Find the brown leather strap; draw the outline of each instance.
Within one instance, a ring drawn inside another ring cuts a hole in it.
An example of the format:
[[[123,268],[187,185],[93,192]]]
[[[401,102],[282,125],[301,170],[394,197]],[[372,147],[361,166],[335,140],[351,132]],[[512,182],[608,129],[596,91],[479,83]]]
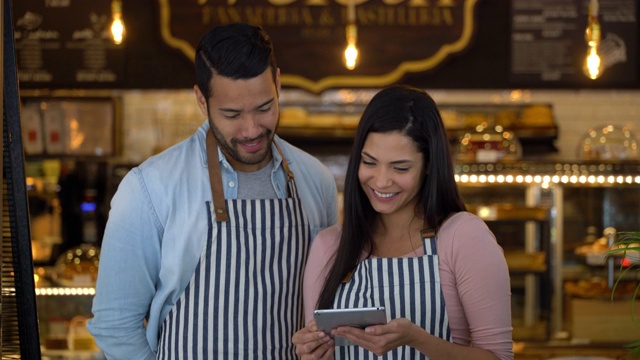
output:
[[[421,236],[423,239],[428,238],[434,237],[436,233],[434,229],[430,229],[426,228],[421,230]]]
[[[214,209],[216,220],[221,222],[228,221],[229,218],[224,197],[224,190],[222,184],[222,179],[220,165],[219,161],[217,144],[211,130],[207,131],[206,140],[207,162]]]
[[[273,143],[275,146],[278,152],[283,160],[282,162],[283,168],[287,176],[287,191],[288,197],[292,197],[292,190],[290,185],[293,180],[294,182],[294,175],[292,171],[291,171],[285,158],[280,147],[276,141],[274,139]]]

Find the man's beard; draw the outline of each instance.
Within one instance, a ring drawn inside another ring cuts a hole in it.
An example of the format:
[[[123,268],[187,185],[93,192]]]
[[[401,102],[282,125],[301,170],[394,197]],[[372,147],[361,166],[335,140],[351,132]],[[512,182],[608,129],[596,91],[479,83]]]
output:
[[[209,119],[210,126],[218,144],[227,157],[229,156],[241,163],[247,165],[253,165],[258,164],[265,160],[269,154],[271,149],[271,143],[273,139],[273,131],[266,129],[258,138],[241,140],[233,139],[231,140],[231,144],[224,139],[224,137],[216,126]],[[260,138],[266,139],[266,146],[260,152],[248,155],[243,157],[237,149],[237,143],[247,141],[252,142]]]

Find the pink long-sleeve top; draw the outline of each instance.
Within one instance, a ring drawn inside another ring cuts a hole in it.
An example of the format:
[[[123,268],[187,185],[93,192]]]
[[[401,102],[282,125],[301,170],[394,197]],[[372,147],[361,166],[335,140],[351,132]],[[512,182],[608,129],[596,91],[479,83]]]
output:
[[[441,227],[437,235],[437,247],[441,284],[454,343],[482,348],[490,351],[501,359],[513,359],[512,339],[510,287],[509,274],[504,254],[493,234],[481,219],[469,212],[460,212],[450,217]],[[341,225],[336,225],[319,232],[312,244],[305,272],[303,290],[306,323],[313,319],[313,313],[330,267],[333,263],[333,256],[338,246],[341,229]],[[421,253],[408,253],[405,257],[424,255],[424,248]]]

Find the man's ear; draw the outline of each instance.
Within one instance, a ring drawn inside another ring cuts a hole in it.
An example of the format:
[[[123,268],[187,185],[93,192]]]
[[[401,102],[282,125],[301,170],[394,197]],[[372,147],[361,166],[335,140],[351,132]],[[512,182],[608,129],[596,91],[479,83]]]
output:
[[[202,114],[207,117],[209,116],[207,111],[208,107],[207,104],[207,100],[199,88],[198,85],[194,85],[194,90],[197,103],[198,106]]]

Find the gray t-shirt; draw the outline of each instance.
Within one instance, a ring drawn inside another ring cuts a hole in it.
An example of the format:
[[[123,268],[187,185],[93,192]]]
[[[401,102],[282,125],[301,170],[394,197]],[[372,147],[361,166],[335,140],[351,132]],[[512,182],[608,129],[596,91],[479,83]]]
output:
[[[245,172],[237,171],[238,188],[237,199],[270,199],[277,198],[277,194],[273,186],[273,183],[271,179],[271,174],[274,167],[273,159],[263,168],[254,172]]]

